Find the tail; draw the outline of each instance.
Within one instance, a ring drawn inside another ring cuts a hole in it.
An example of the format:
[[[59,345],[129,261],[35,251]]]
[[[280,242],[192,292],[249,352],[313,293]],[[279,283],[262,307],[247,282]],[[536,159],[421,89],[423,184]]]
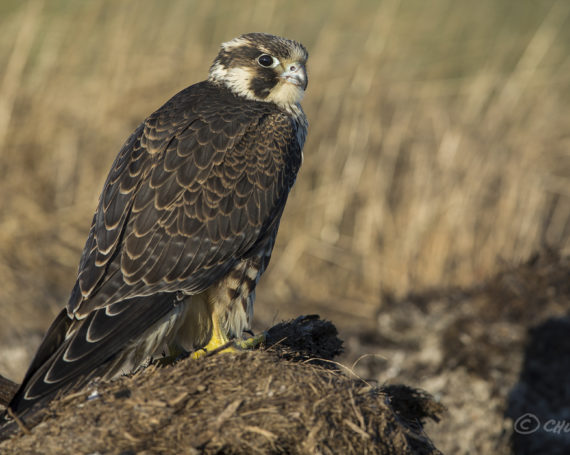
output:
[[[107,375],[109,369],[117,367],[117,362],[128,348],[144,342],[145,333],[171,313],[180,302],[174,293],[163,293],[151,296],[130,298],[93,311],[84,319],[80,320],[69,318],[66,309],[62,311],[51,325],[30,366],[22,383],[10,402],[8,406],[12,413],[22,420],[42,408],[58,394],[81,387],[95,377]]]

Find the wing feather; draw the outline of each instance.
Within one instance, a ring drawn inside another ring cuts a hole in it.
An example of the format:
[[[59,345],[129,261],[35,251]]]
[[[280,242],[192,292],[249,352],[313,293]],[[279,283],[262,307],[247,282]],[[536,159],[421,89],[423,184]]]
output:
[[[145,121],[122,149],[112,169],[103,191],[91,234],[88,240],[78,279],[82,301],[70,300],[69,311],[82,318],[94,310],[121,300],[151,293],[179,290],[187,293],[200,292],[209,287],[268,235],[272,233],[300,164],[301,145],[296,140],[295,126],[290,118],[269,103],[258,103],[241,100],[208,83],[200,83],[178,94]]]
[[[91,378],[108,370],[110,364],[117,360],[125,345],[136,341],[138,337],[167,315],[178,303],[174,294],[158,294],[152,297],[129,299],[92,312],[85,320],[72,322],[64,310],[48,333],[58,344],[50,343],[57,349],[38,351],[38,365],[33,363],[21,387],[11,401],[10,406],[13,411],[19,414],[23,411],[30,408],[36,403],[70,387],[81,387]]]

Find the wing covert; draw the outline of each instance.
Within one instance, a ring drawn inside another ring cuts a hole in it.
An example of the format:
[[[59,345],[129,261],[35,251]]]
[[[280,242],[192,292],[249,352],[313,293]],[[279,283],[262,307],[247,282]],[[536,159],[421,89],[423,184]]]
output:
[[[296,125],[287,115],[269,104],[239,100],[209,83],[201,83],[178,94],[145,121],[128,140],[115,161],[104,188],[84,252],[78,278],[79,292],[74,292],[68,308],[82,318],[92,310],[134,296],[181,290],[188,293],[201,292],[222,277],[238,260],[257,246],[276,226],[301,162],[301,147],[296,138]]]

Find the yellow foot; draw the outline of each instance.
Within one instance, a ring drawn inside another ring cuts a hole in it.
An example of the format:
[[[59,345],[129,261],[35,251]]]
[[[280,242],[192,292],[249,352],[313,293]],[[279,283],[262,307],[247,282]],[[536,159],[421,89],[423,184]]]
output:
[[[241,349],[254,349],[265,343],[267,336],[267,332],[263,332],[253,336],[244,340],[235,340],[235,346]]]
[[[210,343],[206,346],[193,352],[191,355],[191,359],[198,359],[206,356],[211,355],[222,352],[225,353],[234,353],[239,351],[234,347],[234,343],[230,341],[224,344],[218,346],[210,347]]]
[[[222,344],[219,343],[220,339],[216,340],[215,341],[213,336],[209,343],[205,347],[194,352],[190,355],[194,359],[199,359],[199,358],[218,353],[236,353],[242,350],[254,349],[265,343],[267,335],[265,331],[259,334],[244,340],[238,340],[228,341]]]

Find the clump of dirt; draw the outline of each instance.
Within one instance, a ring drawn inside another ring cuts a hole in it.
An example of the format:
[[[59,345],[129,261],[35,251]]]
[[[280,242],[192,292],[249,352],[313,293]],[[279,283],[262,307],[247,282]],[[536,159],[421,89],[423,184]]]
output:
[[[570,453],[570,316],[563,318],[551,318],[531,329],[525,350],[523,365],[518,382],[510,392],[506,414],[514,423],[515,430],[512,436],[513,452],[519,455],[527,455],[543,453],[565,455]]]
[[[338,339],[333,325],[310,315],[276,326],[268,332],[268,348],[259,351],[213,355],[197,361],[188,359],[164,368],[150,367],[134,375],[108,383],[92,383],[83,389],[52,402],[42,417],[43,421],[27,434],[21,432],[0,444],[2,454],[30,453],[59,454],[73,453],[128,454],[160,453],[169,454],[269,454],[321,453],[326,454],[440,454],[423,431],[423,423],[429,419],[437,420],[444,409],[426,393],[404,386],[379,387],[360,379],[351,378],[338,369],[332,358],[340,352],[342,342]]]

